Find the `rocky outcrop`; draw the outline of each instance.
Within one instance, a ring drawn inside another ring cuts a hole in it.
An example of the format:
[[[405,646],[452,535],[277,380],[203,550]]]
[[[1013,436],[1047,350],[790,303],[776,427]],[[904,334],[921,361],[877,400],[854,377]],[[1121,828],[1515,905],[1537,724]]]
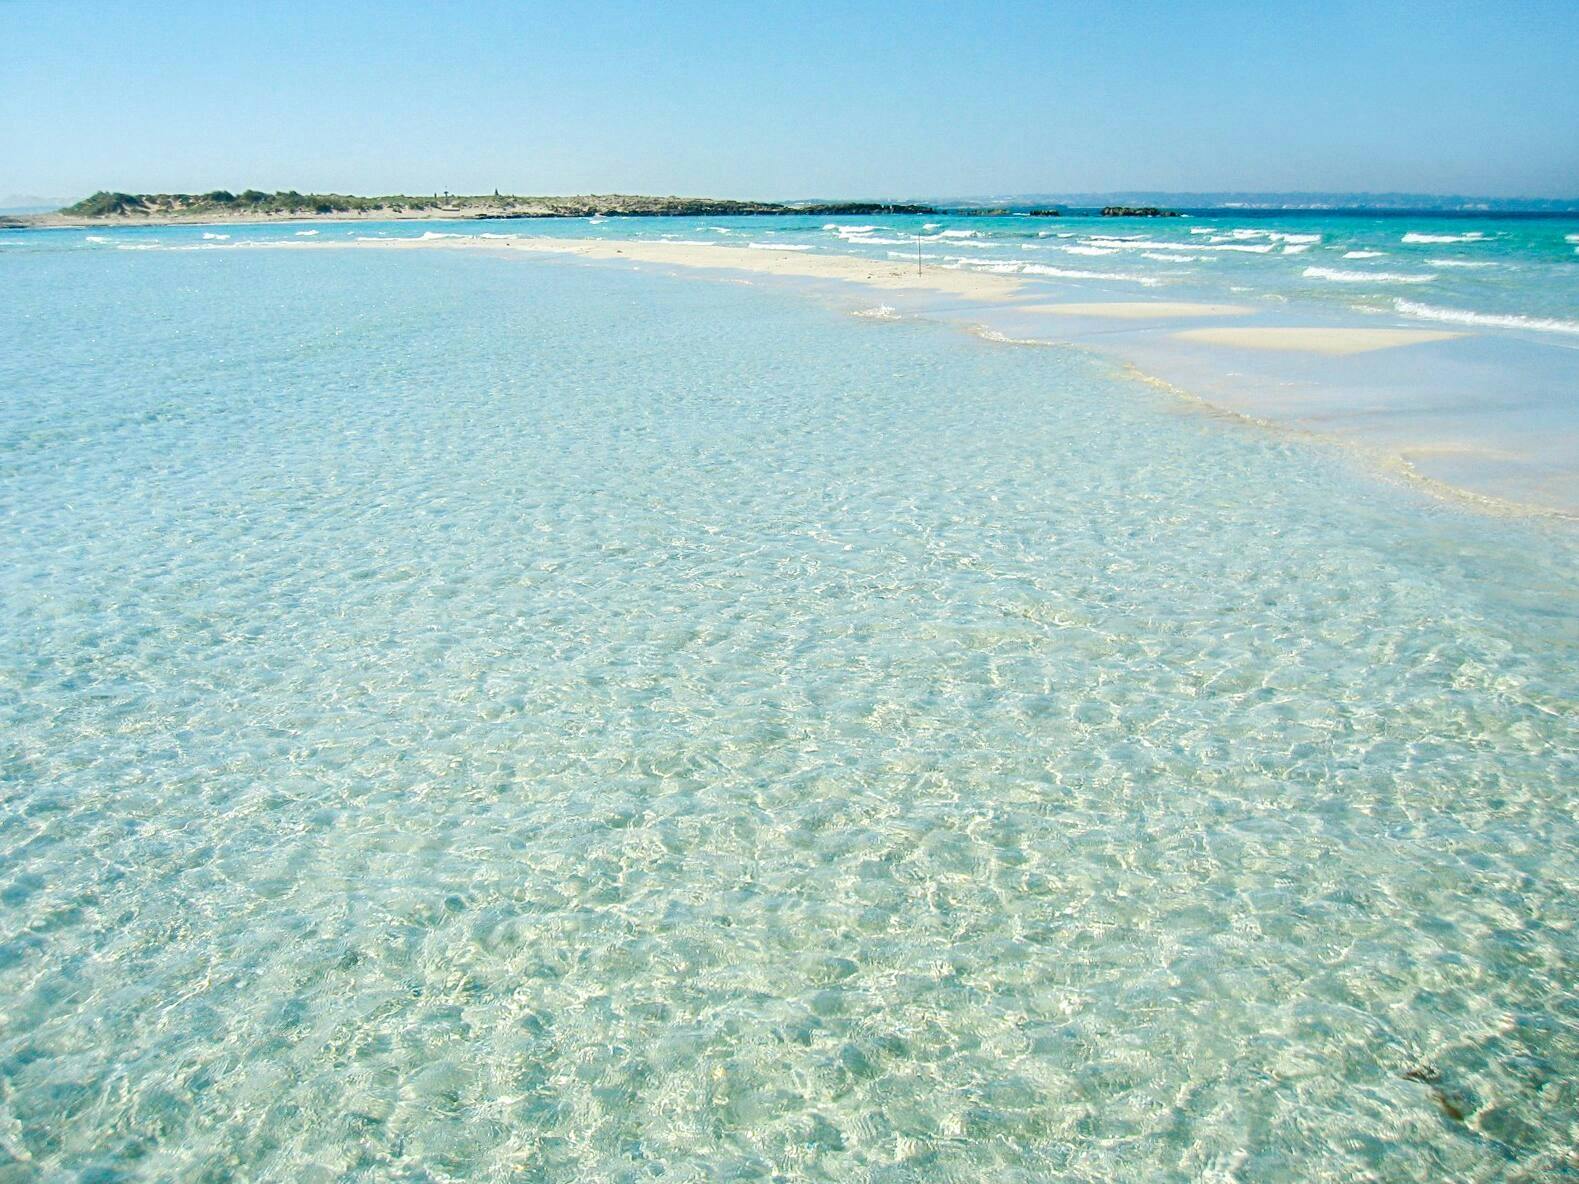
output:
[[[1152,206],[1135,207],[1127,206],[1108,206],[1101,209],[1101,216],[1108,217],[1176,217],[1181,216],[1178,211],[1170,210]]]
[[[854,203],[824,203],[807,206],[789,206],[783,212],[804,214],[865,216],[880,215],[935,215],[941,212],[937,207],[917,204]]]

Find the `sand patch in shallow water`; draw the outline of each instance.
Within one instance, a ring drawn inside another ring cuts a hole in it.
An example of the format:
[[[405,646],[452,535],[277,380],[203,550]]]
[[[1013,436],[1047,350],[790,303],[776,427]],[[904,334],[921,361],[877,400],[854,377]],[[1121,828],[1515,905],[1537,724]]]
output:
[[[1121,302],[1063,303],[1031,305],[1024,308],[1025,312],[1072,316],[1119,319],[1153,319],[1251,315],[1255,310],[1246,306],[1230,304],[1156,301],[1126,301]]]
[[[1427,330],[1354,328],[1238,327],[1212,327],[1177,331],[1172,335],[1175,339],[1188,342],[1260,350],[1313,353],[1334,356],[1341,356],[1462,337],[1462,333]]]

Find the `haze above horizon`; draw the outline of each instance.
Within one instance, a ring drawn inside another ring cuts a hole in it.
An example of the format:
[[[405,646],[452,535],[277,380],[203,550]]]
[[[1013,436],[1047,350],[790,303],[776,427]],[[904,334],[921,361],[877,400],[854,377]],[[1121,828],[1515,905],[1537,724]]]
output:
[[[597,7],[461,3],[438,14],[417,3],[227,7],[181,3],[142,8],[0,0],[0,191],[74,200],[102,187],[140,193],[247,186],[345,192],[673,193],[760,199],[1123,191],[1398,192],[1565,199],[1579,193],[1579,90],[1567,51],[1579,38],[1579,7],[1549,2],[1352,3],[1270,9],[1240,3],[1091,5],[1010,3],[969,15],[953,6],[805,3],[761,9],[706,3],[660,13],[622,0]]]

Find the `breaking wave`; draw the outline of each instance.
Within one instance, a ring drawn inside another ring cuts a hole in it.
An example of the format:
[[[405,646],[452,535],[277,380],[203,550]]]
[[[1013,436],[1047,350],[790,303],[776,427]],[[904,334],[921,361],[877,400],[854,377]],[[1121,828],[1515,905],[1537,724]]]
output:
[[[1341,283],[1428,283],[1438,278],[1433,274],[1412,274],[1351,271],[1316,266],[1306,267],[1302,274],[1305,278],[1318,278]]]
[[[1570,334],[1579,334],[1579,321],[1525,316],[1513,314],[1490,314],[1433,306],[1400,298],[1393,301],[1396,312],[1417,318],[1447,323]]]

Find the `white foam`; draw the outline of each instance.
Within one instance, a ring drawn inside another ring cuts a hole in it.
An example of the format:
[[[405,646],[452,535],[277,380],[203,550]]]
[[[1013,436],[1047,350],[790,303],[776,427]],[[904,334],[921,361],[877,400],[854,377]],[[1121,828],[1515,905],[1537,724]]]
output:
[[[319,234],[319,231],[315,229],[309,229],[295,232],[295,235],[299,237],[315,236]]]
[[[804,251],[809,251],[813,248],[808,244],[785,244],[750,242],[747,246],[752,249],[799,252]]]
[[[1092,236],[1087,241],[1092,245],[1116,249],[1151,250],[1171,251],[1178,248],[1179,243],[1152,239],[1112,236]],[[1191,251],[1234,252],[1265,254],[1277,249],[1272,243],[1260,243],[1196,242],[1188,245]]]
[[[1162,282],[1158,277],[1118,273],[1100,272],[1058,268],[1040,264],[1028,263],[1019,266],[1025,274],[1043,275],[1061,278],[1103,280],[1139,283],[1145,286],[1155,286]]]
[[[1213,244],[1209,244],[1195,248],[1204,250],[1241,252],[1262,254],[1269,253],[1275,249],[1273,244]]]
[[[941,224],[935,223],[927,223],[922,226],[923,230],[938,229]]]
[[[1117,248],[1081,245],[1071,245],[1060,248],[1065,252],[1073,254],[1095,256],[1113,255],[1117,253]]]
[[[1412,232],[1408,232],[1402,236],[1400,241],[1404,243],[1425,244],[1432,244],[1474,242],[1483,240],[1486,236],[1481,232],[1471,232],[1460,235],[1441,235]]]
[[[947,243],[951,247],[967,247],[980,250],[996,250],[1007,244],[983,240],[965,239],[952,239]],[[938,241],[943,236],[930,236],[932,241]]]
[[[1282,254],[1289,255],[1300,254],[1306,252],[1310,249],[1310,244],[1306,243],[1286,244],[1282,249]]]
[[[1306,268],[1301,275],[1307,278],[1318,278],[1341,283],[1428,283],[1438,278],[1433,274],[1406,274],[1396,273],[1351,271],[1314,266]]]
[[[1453,268],[1492,268],[1498,266],[1497,262],[1439,258],[1427,258],[1426,263],[1435,266]]]
[[[980,237],[980,232],[972,230],[944,230],[940,232],[940,237],[963,239],[976,238]]]
[[[1380,257],[1385,256],[1387,252],[1372,250],[1352,250],[1345,253],[1342,257],[1346,259],[1360,259]]]
[[[1565,236],[1564,242],[1574,244],[1579,244],[1579,234],[1569,234]]]
[[[1511,314],[1490,314],[1433,306],[1398,298],[1394,300],[1395,310],[1406,315],[1440,322],[1478,326],[1528,330],[1569,334],[1579,334],[1579,321],[1533,317]]]
[[[895,320],[900,319],[900,314],[892,307],[885,304],[881,304],[873,308],[856,311],[853,315],[859,317],[878,320]]]
[[[845,243],[876,245],[905,245],[909,240],[872,235],[843,235],[842,238]]]
[[[201,237],[206,240],[228,240],[231,236],[227,234],[222,234],[207,232],[203,232]]]
[[[427,231],[419,236],[419,240],[458,239],[468,238],[473,236],[456,233]]]
[[[1051,343],[1037,339],[1012,337],[998,330],[987,328],[977,328],[976,335],[982,339],[990,342],[1017,345],[1047,345]]]
[[[90,235],[85,237],[85,241],[90,243],[101,244],[109,242],[110,240],[103,237]]]
[[[1200,261],[1201,257],[1196,255],[1176,254],[1161,252],[1148,252],[1142,254],[1143,258],[1166,262],[1193,262]]]
[[[1292,244],[1313,244],[1322,241],[1322,235],[1318,233],[1300,234],[1277,232],[1269,232],[1269,237],[1274,241]]]
[[[888,228],[874,225],[855,226],[829,223],[822,226],[823,230],[830,230],[842,235],[847,234],[864,234]]]

